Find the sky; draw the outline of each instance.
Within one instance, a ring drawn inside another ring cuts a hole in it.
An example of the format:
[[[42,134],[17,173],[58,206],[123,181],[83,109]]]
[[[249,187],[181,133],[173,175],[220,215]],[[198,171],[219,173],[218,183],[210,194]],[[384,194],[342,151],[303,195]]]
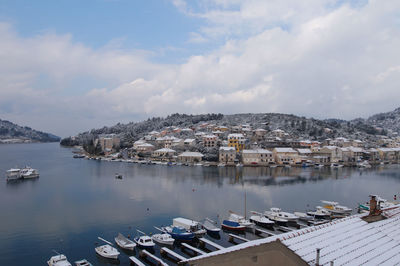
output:
[[[133,121],[139,121],[155,116],[166,116],[176,112],[195,114],[217,112],[227,114],[257,112],[272,112],[289,113],[308,117],[352,119],[400,108],[400,0],[245,0],[68,0],[14,1],[0,0],[0,118],[64,137],[95,128]]]

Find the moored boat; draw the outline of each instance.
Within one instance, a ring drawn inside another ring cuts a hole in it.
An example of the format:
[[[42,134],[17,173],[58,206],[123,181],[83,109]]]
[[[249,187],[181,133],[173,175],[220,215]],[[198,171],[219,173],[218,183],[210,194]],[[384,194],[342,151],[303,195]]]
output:
[[[13,168],[8,170],[7,169],[6,176],[7,180],[13,180],[20,179],[21,177],[21,169],[17,168]]]
[[[226,230],[235,231],[245,231],[246,227],[242,225],[241,225],[237,222],[229,220],[223,220],[221,227]]]
[[[72,266],[70,262],[67,259],[65,255],[57,253],[59,254],[56,255],[51,257],[49,261],[47,261],[47,264],[50,266]]]
[[[117,245],[122,248],[129,250],[134,250],[134,249],[136,246],[136,244],[131,240],[127,238],[123,235],[120,233],[118,233],[118,236],[114,239]]]
[[[160,245],[167,245],[172,246],[175,240],[174,239],[170,234],[166,233],[161,233],[159,234],[155,234],[151,237],[154,242]]]
[[[143,232],[139,230],[136,231],[141,234],[143,235],[141,236],[136,236],[134,239],[134,240],[138,246],[139,247],[145,249],[150,249],[154,247],[155,245],[155,244],[152,239],[152,238],[147,235]]]
[[[76,261],[74,262],[76,266],[93,266],[90,262],[85,259],[81,259],[83,260]]]
[[[245,217],[235,213],[231,211],[230,210],[230,215],[228,220],[232,221],[237,222],[241,225],[248,229],[254,229],[255,225],[254,223],[253,223],[249,220],[245,218]]]
[[[196,237],[200,237],[204,235],[207,231],[204,229],[202,229],[199,223],[199,222],[192,220],[180,217],[173,219],[173,223],[172,226],[180,226],[184,228],[189,231],[193,232],[194,233]]]
[[[171,235],[175,240],[186,241],[190,241],[194,239],[195,238],[195,234],[192,232],[185,229],[184,227],[180,226],[167,226],[161,228],[163,231]]]
[[[320,202],[324,203],[324,204],[323,208],[330,212],[333,215],[350,215],[352,211],[352,209],[345,206],[339,205],[339,203],[337,202],[323,200]]]
[[[265,211],[264,214],[266,217],[280,225],[285,225],[288,223],[297,223],[298,217],[292,213],[284,212],[279,208],[271,208],[270,211]]]
[[[316,211],[309,211],[308,210],[307,215],[313,216],[316,219],[326,219],[331,217],[331,213],[323,208],[324,207],[318,206],[316,207]]]
[[[308,213],[298,212],[294,212],[294,216],[295,214],[298,218],[299,216],[299,220],[306,221],[308,221],[314,219],[314,217],[310,215],[306,214]]]
[[[204,222],[202,224],[203,228],[205,228],[208,234],[217,234],[219,233],[221,229],[216,226],[214,221],[208,218],[205,218]]]
[[[20,173],[21,177],[22,178],[27,179],[31,178],[35,178],[39,177],[39,173],[37,169],[33,169],[33,168],[26,166],[28,167],[23,168]]]
[[[99,240],[101,240],[107,244],[96,247],[95,250],[97,254],[105,258],[112,259],[118,259],[119,254],[118,250],[111,246],[114,245],[101,237],[98,237]]]
[[[259,226],[267,228],[273,228],[273,226],[275,222],[267,218],[263,215],[260,213],[253,211],[252,210],[253,215],[251,216],[250,216],[249,220]]]

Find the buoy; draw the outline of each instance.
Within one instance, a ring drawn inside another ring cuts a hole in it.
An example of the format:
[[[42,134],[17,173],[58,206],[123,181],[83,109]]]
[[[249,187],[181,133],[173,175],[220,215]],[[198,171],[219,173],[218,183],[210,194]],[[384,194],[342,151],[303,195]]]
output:
[[[397,200],[397,195],[394,195],[394,200]]]
[[[147,208],[147,211],[149,211],[149,208]]]

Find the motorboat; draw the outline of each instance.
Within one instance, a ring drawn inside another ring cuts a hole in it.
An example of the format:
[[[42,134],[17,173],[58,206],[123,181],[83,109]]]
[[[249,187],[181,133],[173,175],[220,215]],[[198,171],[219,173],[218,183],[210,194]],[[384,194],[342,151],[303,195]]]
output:
[[[93,266],[90,262],[85,259],[81,259],[83,260],[76,261],[74,262],[76,266]]]
[[[112,259],[118,259],[119,254],[118,250],[111,246],[114,244],[100,237],[97,238],[100,240],[101,240],[107,244],[96,247],[95,250],[97,254],[105,258]]]
[[[260,213],[253,211],[252,212],[253,214],[254,215],[250,216],[249,220],[257,225],[268,228],[272,228],[275,222],[267,218],[263,215]]]
[[[21,178],[27,179],[31,178],[35,178],[39,177],[39,173],[37,169],[34,169],[30,167],[26,167],[22,169],[21,170],[20,172]]]
[[[219,163],[218,166],[219,167],[225,167],[227,165],[223,163]]]
[[[57,255],[51,257],[49,261],[47,261],[47,264],[50,266],[72,266],[72,265],[67,259],[65,255],[61,254],[57,254]]]
[[[195,238],[195,234],[181,226],[168,226],[160,228],[162,231],[171,235],[171,237],[175,239],[175,240],[186,241],[190,241],[194,239]]]
[[[315,170],[316,169],[320,169],[324,167],[324,165],[322,164],[317,164],[319,163],[315,164],[314,165]]]
[[[336,215],[350,215],[352,211],[352,209],[345,206],[341,206],[338,202],[328,201],[322,200],[321,202],[325,205],[322,207],[331,213],[331,214]]]
[[[166,233],[161,233],[159,234],[155,234],[151,237],[154,242],[160,245],[167,245],[172,246],[175,240],[174,239],[170,234]]]
[[[239,163],[235,165],[237,166],[235,167],[243,167],[243,164]]]
[[[118,246],[124,249],[130,250],[134,250],[134,249],[136,246],[136,244],[131,240],[127,238],[123,235],[120,233],[119,232],[117,237],[115,237],[115,241]]]
[[[365,160],[361,162],[356,165],[360,168],[370,168],[372,167],[367,160]]]
[[[235,213],[231,211],[230,210],[230,215],[228,220],[232,221],[237,222],[241,225],[246,227],[248,229],[254,229],[255,225],[254,223],[253,223],[249,220],[245,218],[245,217]]]
[[[155,245],[155,244],[152,239],[152,238],[147,235],[143,232],[139,230],[136,230],[140,233],[144,235],[140,236],[138,236],[134,238],[134,240],[139,247],[145,249],[150,249],[154,247]]]
[[[203,228],[205,228],[207,232],[207,233],[212,234],[217,234],[219,233],[221,229],[216,226],[214,221],[208,218],[205,218],[204,222],[202,224]]]
[[[246,226],[242,225],[237,222],[229,220],[223,220],[221,227],[226,230],[235,231],[244,231],[246,230]]]
[[[327,210],[320,206],[317,206],[316,209],[316,211],[309,211],[308,210],[307,215],[313,216],[316,219],[326,219],[331,217],[331,213]]]
[[[336,169],[344,167],[343,166],[343,165],[335,163],[332,163],[330,166],[330,167]]]
[[[295,214],[298,218],[299,216],[299,220],[305,221],[309,221],[315,218],[313,217],[315,216],[308,215],[307,213],[299,212],[294,212],[294,216]]]
[[[115,176],[116,179],[122,179],[123,178],[122,174],[116,173]]]
[[[13,168],[8,170],[7,169],[6,176],[7,180],[13,180],[20,179],[21,177],[21,169],[17,168]]]
[[[189,231],[193,232],[194,233],[196,237],[200,237],[206,234],[207,231],[201,227],[200,223],[196,221],[180,217],[173,219],[173,223],[172,226],[180,226],[184,228]]]
[[[292,213],[284,212],[279,208],[271,208],[270,211],[266,211],[265,210],[264,215],[271,220],[276,222],[276,223],[281,225],[285,225],[288,223],[297,223],[298,217]]]

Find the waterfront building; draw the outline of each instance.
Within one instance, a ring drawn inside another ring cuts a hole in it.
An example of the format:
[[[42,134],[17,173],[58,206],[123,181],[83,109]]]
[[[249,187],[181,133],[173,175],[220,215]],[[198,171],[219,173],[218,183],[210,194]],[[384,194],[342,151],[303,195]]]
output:
[[[194,163],[201,162],[204,156],[202,153],[196,152],[184,152],[178,155],[178,160],[183,163]]]
[[[242,161],[244,165],[258,165],[265,166],[269,164],[274,162],[273,154],[271,151],[264,149],[246,149],[242,151]]]
[[[336,163],[343,160],[343,155],[342,151],[339,147],[329,145],[331,146],[324,146],[316,150],[315,155],[324,156],[328,157],[330,162],[332,163]]]
[[[155,150],[152,154],[153,157],[157,157],[170,158],[175,155],[176,151],[172,149],[168,148],[160,148],[162,149]]]
[[[246,140],[243,135],[244,134],[236,133],[234,134],[229,134],[228,137],[228,146],[230,147],[234,147],[236,150],[238,152],[244,149],[245,148],[245,144]]]
[[[218,142],[218,140],[217,136],[209,134],[210,135],[203,135],[202,138],[202,142],[204,147],[216,147]]]
[[[233,165],[235,164],[236,156],[236,151],[235,147],[220,147],[219,150],[219,162],[222,163],[229,165]]]
[[[196,143],[196,139],[188,139],[190,138],[184,140],[184,146],[194,146]]]
[[[155,147],[153,147],[155,146],[149,143],[142,143],[144,144],[137,145],[136,150],[139,152],[149,153],[153,151]]]
[[[290,165],[295,163],[299,158],[298,152],[292,148],[286,147],[278,147],[273,149],[273,156],[277,164],[288,164]]]

